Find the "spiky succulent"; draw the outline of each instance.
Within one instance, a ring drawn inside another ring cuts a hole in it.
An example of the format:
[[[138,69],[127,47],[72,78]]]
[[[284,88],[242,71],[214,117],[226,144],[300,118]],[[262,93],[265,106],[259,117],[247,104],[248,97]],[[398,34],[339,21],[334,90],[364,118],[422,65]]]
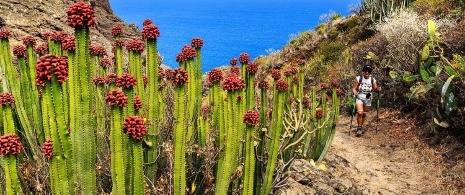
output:
[[[48,45],[44,44],[45,45],[36,46],[34,49],[35,52],[40,56],[46,55],[49,51],[48,50]]]
[[[128,103],[128,99],[124,94],[122,91],[118,90],[113,90],[108,93],[108,94],[105,98],[106,103],[110,106],[114,106],[116,105],[121,107],[125,107]]]
[[[156,26],[152,24],[147,24],[149,25],[144,25],[143,29],[141,34],[143,39],[156,39],[160,36],[160,32],[157,26]]]
[[[76,50],[75,41],[75,37],[70,35],[71,36],[68,36],[64,39],[63,39],[61,43],[62,47],[63,50],[74,51]]]
[[[14,134],[5,134],[7,135],[0,136],[0,154],[5,155],[11,154],[16,155],[20,153],[22,149],[23,148],[18,135]]]
[[[287,82],[288,81],[282,80],[278,80],[276,83],[276,89],[279,91],[286,91],[288,89],[289,85]]]
[[[54,74],[57,78],[57,82],[61,84],[67,80],[68,74],[68,60],[66,56],[57,56],[49,54],[48,54],[39,58],[37,62],[36,71],[36,85],[39,86],[45,86],[46,82],[51,80]],[[53,74],[52,72],[53,69]]]
[[[135,77],[130,74],[126,73],[123,74],[123,75],[117,78],[116,86],[119,87],[130,88],[134,87],[137,83],[137,81]]]
[[[121,26],[117,25],[115,26],[113,26],[111,32],[112,36],[116,36],[123,35],[124,33],[124,32]]]
[[[9,31],[5,30],[0,30],[0,39],[10,39],[11,37],[11,33]]]
[[[197,37],[198,38],[193,38],[191,41],[191,46],[195,48],[199,48],[203,46],[203,44],[204,44],[202,39]]]
[[[100,61],[100,66],[103,68],[107,68],[112,66],[112,61],[108,58],[102,58]]]
[[[18,57],[26,57],[26,47],[23,45],[17,45],[19,46],[14,46],[13,49],[13,54]]]
[[[230,62],[231,66],[236,66],[237,64],[237,59],[235,58],[231,58]]]
[[[123,123],[123,128],[127,135],[128,135],[133,139],[139,141],[147,134],[146,125],[143,119],[138,116],[130,116],[126,118],[124,124]]]
[[[141,99],[137,96],[134,96],[134,110],[140,110],[138,109],[142,108],[142,103]]]
[[[51,159],[53,155],[53,145],[52,140],[46,140],[43,145],[41,150],[43,154],[47,159]]]
[[[36,44],[36,41],[34,37],[30,36],[26,36],[22,39],[23,45],[27,46],[30,45],[32,45],[34,48]]]
[[[182,68],[176,68],[173,70],[169,71],[169,73],[168,78],[173,85],[177,86],[181,86],[188,82],[188,75],[187,71]]]
[[[222,85],[223,90],[224,90],[231,91],[229,90],[235,91],[239,90],[245,87],[244,81],[235,74],[229,74],[228,77],[224,78],[223,83],[223,87]]]
[[[248,63],[250,60],[250,55],[246,53],[241,53],[239,58],[239,62],[243,64]]]
[[[12,94],[11,94],[7,92],[0,94],[0,106],[9,105],[13,104],[14,102],[15,104],[15,99]]]
[[[277,69],[273,69],[271,73],[271,77],[275,80],[277,80],[281,79],[281,71]]]
[[[249,126],[254,126],[259,124],[260,122],[260,116],[258,112],[254,110],[247,110],[243,117],[243,122],[247,124]]]
[[[333,79],[330,83],[331,86],[335,87],[339,87],[339,82],[335,79]]]
[[[183,52],[187,59],[191,59],[195,57],[196,57],[196,52],[194,48],[188,45],[184,45],[186,46],[183,46],[182,51]]]
[[[213,69],[207,73],[208,79],[209,82],[213,84],[213,83],[220,82],[223,78],[223,74],[221,70],[217,68],[215,68]]]
[[[251,62],[247,67],[246,70],[249,74],[256,74],[258,70],[258,66],[255,62]]]
[[[92,79],[92,83],[96,85],[102,85],[106,83],[106,81],[105,77],[101,76],[97,76]]]
[[[95,20],[94,11],[90,5],[86,3],[82,2],[77,2],[69,8],[66,12],[68,17],[67,20],[68,25],[74,28],[77,27],[90,27],[95,25]]]

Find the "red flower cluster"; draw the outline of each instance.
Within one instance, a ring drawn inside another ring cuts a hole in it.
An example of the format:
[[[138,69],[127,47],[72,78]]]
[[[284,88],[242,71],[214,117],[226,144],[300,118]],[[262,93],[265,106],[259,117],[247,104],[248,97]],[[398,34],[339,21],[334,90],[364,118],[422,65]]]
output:
[[[235,66],[231,66],[230,70],[230,74],[242,75],[241,74],[240,67]]]
[[[273,69],[271,73],[271,77],[275,80],[277,80],[281,79],[281,71],[277,69]]]
[[[12,94],[11,94],[7,92],[0,94],[0,106],[6,105],[10,105],[14,103],[15,101],[15,100]]]
[[[204,44],[202,39],[197,37],[198,38],[193,38],[191,41],[191,46],[195,48],[199,48],[203,46],[203,44]]]
[[[320,85],[322,89],[328,89],[328,87],[326,83],[321,83]]]
[[[243,122],[247,124],[249,126],[254,126],[259,124],[260,122],[260,117],[258,112],[253,110],[247,110],[243,117]]]
[[[103,68],[107,68],[112,66],[112,61],[108,58],[102,58],[100,62],[100,66]]]
[[[289,76],[294,75],[298,73],[298,69],[294,67],[290,68],[289,70],[285,71],[285,76]]]
[[[167,76],[171,83],[176,86],[182,86],[186,83],[188,82],[188,72],[181,68],[174,68],[176,69],[169,71],[170,70],[166,70]]]
[[[55,33],[50,36],[50,39],[57,42],[62,42],[65,38],[69,36],[69,34],[67,32],[63,31]]]
[[[42,89],[39,89],[38,92],[38,97],[39,99],[42,98],[42,93],[43,93]]]
[[[13,154],[15,155],[20,153],[22,149],[22,144],[21,144],[19,136],[18,136],[15,134],[5,134],[7,135],[0,136],[0,154],[4,155]]]
[[[76,50],[75,43],[75,37],[70,35],[71,36],[68,36],[62,40],[61,45],[63,50],[74,51]]]
[[[113,26],[111,32],[112,36],[116,36],[115,37],[119,35],[123,35],[124,33],[124,32],[121,26],[117,25],[115,26]]]
[[[67,80],[68,72],[68,60],[66,56],[57,56],[49,54],[48,54],[39,58],[37,62],[36,71],[37,71],[36,78],[36,85],[39,86],[45,86],[46,82],[51,80],[54,74],[57,78],[57,82],[61,84]],[[53,68],[54,72],[52,74],[52,70]]]
[[[207,119],[208,115],[210,115],[211,111],[209,106],[202,106],[201,111],[202,117],[204,120]]]
[[[299,82],[299,78],[296,76],[294,77],[293,78],[292,82],[296,84],[300,83]]]
[[[245,64],[249,62],[250,60],[250,55],[246,53],[241,53],[239,58],[239,62],[242,64]]]
[[[44,45],[42,45],[35,47],[34,51],[40,56],[42,56],[48,53],[48,47],[45,43]]]
[[[142,137],[146,135],[147,134],[146,125],[142,118],[141,118],[138,116],[130,116],[126,118],[124,123],[123,128],[127,135],[131,136],[134,140],[140,141]]]
[[[236,74],[232,73],[233,74],[229,74],[223,81],[223,87],[222,85],[223,90],[227,90],[227,91],[231,90],[234,91],[239,90],[245,87],[244,81],[237,76]]]
[[[42,150],[42,152],[46,158],[51,159],[53,155],[53,147],[52,140],[46,140],[43,146],[41,152]]]
[[[342,90],[338,88],[336,91],[336,93],[339,97],[340,96],[344,93],[343,92]]]
[[[136,78],[131,75],[132,74],[124,73],[122,76],[117,78],[116,86],[119,87],[131,88],[137,84],[137,82]]]
[[[220,82],[223,78],[223,74],[221,70],[217,68],[215,68],[213,69],[207,73],[208,79],[209,82],[213,84],[213,83]]]
[[[11,38],[11,33],[9,31],[5,30],[0,30],[0,39],[7,39]]]
[[[335,79],[331,81],[330,84],[331,86],[335,87],[339,87],[339,82]]]
[[[142,103],[141,99],[137,96],[134,96],[134,110],[140,110],[138,109],[142,108]]]
[[[78,2],[71,6],[66,12],[68,17],[67,21],[68,25],[69,25],[74,28],[77,27],[87,27],[94,26],[95,24],[95,20],[94,11],[90,5],[86,3],[82,2]]]
[[[143,27],[147,26],[148,25],[153,25],[153,23],[151,19],[145,19],[143,22]]]
[[[53,35],[55,34],[51,32],[45,32],[43,33],[42,33],[41,37],[43,41],[47,42],[49,38]]]
[[[231,66],[236,66],[237,63],[237,59],[235,58],[231,58],[230,62]]]
[[[196,57],[196,52],[194,48],[188,45],[184,45],[186,46],[183,46],[182,51],[188,60],[193,58]]]
[[[255,62],[252,62],[246,67],[246,71],[250,74],[256,74],[256,73],[258,70],[258,66]]]
[[[279,91],[284,91],[288,90],[289,84],[284,80],[278,80],[276,83],[276,89]]]
[[[182,52],[181,52],[177,54],[176,57],[176,62],[183,62],[187,61],[187,56]]]
[[[147,86],[148,82],[148,77],[144,74],[143,76],[142,74],[144,86]]]
[[[125,41],[123,40],[115,40],[114,45],[117,46],[121,47],[125,46]]]
[[[259,79],[261,80],[256,80],[256,84],[255,85],[259,87],[261,89],[266,89],[270,86],[269,85],[268,81],[264,79]]]
[[[17,45],[19,46],[14,46],[13,49],[13,54],[18,57],[26,57],[26,47],[23,45]]]
[[[158,79],[161,79],[166,78],[167,74],[166,76],[166,71],[162,69],[159,69],[158,72]]]
[[[159,90],[164,89],[166,86],[166,82],[165,81],[161,81],[163,82],[157,85],[158,89]]]
[[[149,25],[144,25],[143,29],[141,34],[143,39],[156,39],[160,36],[160,32],[157,26],[156,26],[152,24],[147,24]]]
[[[144,43],[142,41],[138,40],[131,40],[133,41],[129,41],[126,45],[126,49],[129,51],[135,51],[142,52],[144,49]]]
[[[316,111],[316,117],[317,119],[321,119],[322,118],[324,114],[322,109],[321,108],[317,108]]]
[[[106,81],[104,77],[102,76],[97,76],[92,79],[92,83],[96,85],[103,84],[107,83],[104,81]]]
[[[303,97],[303,104],[305,108],[310,109],[311,107],[311,100],[308,96],[304,96],[306,97]]]
[[[295,102],[295,101],[294,97],[290,97],[288,101],[289,104],[291,104]]]
[[[298,65],[301,65],[299,66],[305,65],[306,61],[305,63],[305,60],[301,59],[298,60]]]
[[[106,55],[106,51],[104,47],[100,46],[96,46],[90,45],[89,48],[89,53],[94,56],[97,56],[102,55],[100,56]]]
[[[22,40],[22,41],[25,46],[32,45],[34,47],[36,45],[36,41],[34,37],[30,36],[25,36]]]
[[[113,83],[116,83],[117,81],[117,74],[113,73],[110,73],[106,76],[105,81],[107,84]]]
[[[239,95],[239,96],[236,97],[237,102],[239,102],[243,100],[243,97]]]
[[[127,98],[122,91],[118,90],[113,90],[108,93],[108,94],[105,98],[105,100],[109,106],[113,106],[116,105],[121,107],[125,107],[128,103],[128,99]]]

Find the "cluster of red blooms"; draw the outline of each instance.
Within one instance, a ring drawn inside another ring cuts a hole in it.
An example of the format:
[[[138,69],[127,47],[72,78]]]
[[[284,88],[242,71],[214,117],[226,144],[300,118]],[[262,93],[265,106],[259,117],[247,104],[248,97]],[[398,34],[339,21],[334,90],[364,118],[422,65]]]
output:
[[[165,78],[166,78],[167,74],[166,76],[166,71],[162,69],[159,69],[158,72],[158,78],[159,80]]]
[[[230,62],[231,66],[236,66],[237,63],[237,59],[235,58],[231,58]]]
[[[92,83],[96,85],[104,84],[106,83],[106,79],[102,76],[97,76],[92,79]]]
[[[144,43],[142,41],[138,40],[133,40],[126,43],[126,49],[129,51],[135,51],[142,52],[144,49]]]
[[[249,62],[250,60],[250,55],[246,53],[241,53],[239,58],[239,62],[242,64],[245,64]]]
[[[38,92],[38,97],[39,99],[42,98],[42,93],[43,93],[42,89],[39,89]]]
[[[121,26],[117,25],[115,26],[113,26],[111,32],[112,36],[114,36],[123,35],[124,33],[124,32]]]
[[[221,70],[217,68],[215,68],[213,69],[207,73],[208,79],[209,82],[213,84],[213,83],[220,82],[223,78],[223,74]]]
[[[252,62],[246,67],[246,71],[250,74],[256,74],[256,73],[258,70],[258,66],[255,62]]]
[[[294,77],[293,78],[292,82],[296,84],[300,83],[299,82],[299,78],[296,76]]]
[[[261,89],[267,89],[269,86],[269,84],[267,80],[265,79],[261,79],[259,80],[255,79],[255,85],[259,87]]]
[[[143,76],[142,74],[144,86],[147,86],[148,82],[148,77],[144,74]]]
[[[229,74],[228,77],[224,78],[223,83],[223,87],[222,85],[223,90],[227,90],[227,91],[231,90],[234,91],[239,90],[245,87],[244,81],[237,76],[236,74],[232,73],[233,74]]]
[[[231,66],[230,69],[230,74],[232,74],[241,75],[240,68],[241,67],[235,66]]]
[[[143,29],[141,34],[143,39],[156,39],[160,36],[160,32],[157,26],[156,26],[152,24],[147,24],[149,25],[144,25]]]
[[[5,134],[7,135],[0,136],[0,154],[4,155],[13,154],[15,155],[20,153],[22,149],[22,144],[21,144],[19,136],[18,136],[15,134]]]
[[[304,96],[306,97],[303,97],[303,104],[305,108],[310,109],[311,107],[311,100],[308,96]]]
[[[15,100],[12,94],[11,94],[7,92],[0,94],[0,106],[9,105],[13,104],[15,101]]]
[[[53,147],[52,140],[46,140],[44,143],[44,144],[42,148],[42,152],[46,158],[51,159],[53,155]]]
[[[237,102],[239,102],[243,100],[243,97],[240,95],[239,94],[236,98]]]
[[[301,59],[298,60],[298,65],[301,65],[299,66],[305,65],[306,61],[305,63],[305,60]]]
[[[173,70],[166,70],[167,77],[173,85],[178,86],[182,86],[186,83],[188,82],[188,72],[181,68],[176,68]]]
[[[247,110],[243,117],[243,122],[247,124],[249,126],[254,126],[260,123],[260,117],[258,112],[253,110]]]
[[[55,33],[53,33],[49,36],[50,40],[57,42],[61,42],[68,36],[69,36],[67,32],[63,31]]]
[[[336,91],[336,93],[339,97],[340,96],[344,93],[343,92],[342,90],[338,88]]]
[[[321,85],[320,85],[322,89],[328,89],[328,87],[326,83],[321,83]]]
[[[196,52],[194,48],[188,45],[185,45],[184,47],[183,45],[182,52],[186,57],[189,61],[189,59],[194,59],[192,58],[196,57]]]
[[[279,91],[284,91],[288,90],[289,84],[284,80],[278,80],[276,83],[276,89]]]
[[[281,71],[277,69],[273,69],[271,73],[271,75],[274,80],[278,80],[281,79]]]
[[[116,86],[119,87],[131,88],[137,84],[137,82],[136,78],[131,75],[132,74],[125,73],[120,77],[118,77],[116,82]]]
[[[70,35],[71,36],[68,36],[64,39],[62,40],[61,45],[63,50],[71,51],[75,51],[76,50],[75,41],[75,37]]]
[[[201,110],[202,118],[205,119],[207,118],[211,111],[209,106],[202,106]]]
[[[330,84],[331,86],[335,87],[339,87],[339,82],[335,79],[331,81]]]
[[[162,83],[161,83],[157,85],[158,89],[159,90],[164,89],[166,86],[166,81],[163,80]]]
[[[143,27],[147,26],[148,25],[153,25],[153,21],[149,19],[145,19],[143,22]]]
[[[146,135],[147,134],[146,125],[142,118],[141,118],[138,116],[130,116],[126,118],[124,123],[123,128],[127,135],[131,136],[134,140],[140,141],[142,137]]]
[[[125,41],[123,40],[115,40],[114,45],[117,46],[121,47],[125,46]]]
[[[100,66],[103,68],[107,68],[111,66],[112,66],[112,61],[108,58],[102,58],[100,62]]]
[[[321,119],[322,118],[324,114],[322,109],[321,108],[317,108],[316,111],[316,117],[317,119]]]
[[[187,61],[187,56],[182,52],[181,52],[177,54],[176,57],[176,62],[181,62],[179,63]]]
[[[298,73],[298,69],[294,67],[293,67],[288,70],[284,72],[285,76],[290,76],[294,75]]]
[[[27,46],[30,45],[32,45],[34,47],[36,45],[36,41],[34,37],[30,36],[26,36],[22,39],[23,45]]]
[[[137,96],[134,96],[133,102],[134,100],[134,104],[133,107],[134,105],[134,110],[140,110],[138,109],[142,108],[142,103],[141,99]]]
[[[50,32],[46,32],[42,33],[41,37],[43,41],[47,42],[48,40],[54,33]]]
[[[94,26],[95,24],[95,20],[94,11],[90,5],[86,3],[82,2],[78,2],[71,6],[66,12],[68,17],[67,20],[68,25],[69,25],[74,28],[77,27],[87,27]]]
[[[109,106],[113,106],[116,105],[121,107],[125,107],[128,103],[128,99],[124,94],[122,91],[118,90],[113,90],[108,93],[108,94],[105,98],[105,100]]]
[[[45,45],[41,45],[34,48],[34,50],[38,55],[42,56],[48,53],[48,45],[44,44]]]
[[[106,51],[104,47],[100,46],[95,46],[91,45],[90,47],[89,45],[89,53],[94,56],[97,56],[102,55],[100,56],[106,55]]]
[[[11,38],[11,33],[9,31],[5,30],[0,30],[0,39],[7,39]]]
[[[113,83],[116,83],[117,81],[117,74],[113,73],[110,73],[106,76],[105,81],[107,84]]]
[[[202,39],[197,37],[198,38],[193,38],[191,41],[191,46],[195,48],[199,48],[203,46],[203,44],[204,44]]]
[[[18,46],[14,46],[13,49],[13,54],[18,57],[26,57],[26,47],[23,45],[16,45]]]
[[[68,72],[68,60],[66,56],[57,56],[49,54],[48,54],[39,58],[37,62],[36,71],[37,71],[36,78],[36,85],[39,86],[45,86],[46,82],[51,80],[54,74],[57,78],[57,82],[61,84],[67,80]],[[52,74],[52,67],[54,71]]]
[[[290,97],[288,101],[289,104],[291,104],[295,102],[295,101],[294,97]]]

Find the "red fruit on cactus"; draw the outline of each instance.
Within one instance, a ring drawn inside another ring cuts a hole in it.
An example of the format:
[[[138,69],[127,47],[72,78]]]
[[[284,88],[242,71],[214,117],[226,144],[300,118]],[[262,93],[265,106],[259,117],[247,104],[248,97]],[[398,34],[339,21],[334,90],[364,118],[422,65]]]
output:
[[[127,98],[122,91],[118,90],[113,90],[108,93],[108,94],[105,98],[105,100],[109,106],[113,106],[116,105],[121,107],[125,107],[128,103],[128,99]]]
[[[236,97],[237,102],[239,102],[243,100],[243,97],[239,95],[239,96]]]
[[[97,76],[92,79],[92,83],[96,85],[102,85],[106,83],[106,79],[102,76]]]
[[[54,55],[48,54],[39,58],[37,62],[36,69],[36,85],[39,86],[45,86],[45,84],[46,82],[51,80],[53,76],[51,70],[52,72],[52,68],[56,66],[56,59]]]
[[[321,119],[322,118],[324,114],[322,109],[321,108],[317,108],[316,111],[316,117],[317,119]]]
[[[258,112],[253,110],[247,110],[243,117],[243,122],[247,124],[249,126],[254,126],[259,124],[260,122],[260,116]]]
[[[75,43],[75,37],[70,35],[63,39],[61,43],[63,51],[64,50],[70,51],[74,51],[76,50]]]
[[[321,85],[320,85],[322,89],[328,89],[328,87],[326,83],[321,83]]]
[[[194,48],[188,45],[184,45],[186,46],[183,46],[182,51],[188,60],[193,58],[196,57],[196,52]]]
[[[182,86],[186,83],[188,82],[188,72],[181,68],[175,68],[175,69],[170,71],[168,78],[173,85],[178,86]]]
[[[108,58],[102,58],[100,62],[100,66],[105,69],[112,66],[112,61]]]
[[[296,76],[294,77],[293,78],[292,82],[296,84],[300,83],[299,82],[299,78]]]
[[[158,78],[159,80],[165,78],[166,78],[166,71],[162,69],[159,69],[158,72]]]
[[[119,87],[131,88],[137,84],[137,82],[136,78],[131,75],[132,74],[124,73],[122,76],[117,78],[116,86]]]
[[[181,52],[177,54],[176,57],[176,62],[183,62],[187,61],[187,56],[182,52]]]
[[[140,110],[138,109],[142,108],[142,103],[141,99],[137,96],[134,96],[134,110]]]
[[[166,81],[163,80],[162,83],[161,83],[157,85],[159,91],[160,90],[161,90],[165,88],[166,86]]]
[[[301,65],[299,66],[305,65],[306,61],[305,63],[305,60],[301,59],[298,60],[298,65]]]
[[[284,80],[278,80],[276,83],[276,89],[279,91],[284,91],[288,90],[289,84]]]
[[[209,106],[202,106],[201,111],[202,118],[205,120],[210,115],[211,111]]]
[[[95,24],[95,20],[94,11],[90,5],[86,3],[82,2],[78,2],[71,6],[67,11],[67,17],[68,15],[67,21],[68,25],[69,25],[74,28],[79,27],[87,27],[94,26]]]
[[[99,46],[95,46],[91,45],[90,47],[89,45],[89,53],[94,56],[99,56],[99,55],[101,56],[106,55],[106,51],[104,47]]]
[[[268,81],[264,79],[259,79],[261,80],[257,80],[256,85],[257,86],[261,89],[266,89],[270,86],[269,85]]]
[[[335,79],[331,81],[330,84],[331,86],[335,87],[339,87],[339,82]]]
[[[47,42],[48,40],[54,33],[50,32],[46,32],[42,33],[41,37],[43,41]]]
[[[193,38],[191,41],[191,46],[195,48],[199,48],[203,46],[203,44],[204,44],[202,39],[200,38]]]
[[[113,83],[116,83],[117,81],[117,74],[113,73],[110,73],[106,76],[105,81],[107,84]]]
[[[150,19],[145,19],[143,22],[143,27],[147,26],[148,25],[153,25],[153,21]]]
[[[11,38],[11,33],[9,31],[5,30],[0,30],[0,39],[7,39]]]
[[[142,140],[140,139],[147,134],[146,125],[143,119],[138,116],[130,116],[126,118],[124,124],[123,123],[123,128],[127,135],[128,135],[133,139],[138,141]]]
[[[144,25],[143,29],[141,34],[143,39],[156,39],[160,36],[160,32],[157,26],[156,26],[152,24],[147,24],[149,25]]]
[[[52,140],[46,140],[44,143],[44,144],[41,151],[42,151],[43,154],[46,158],[51,159],[53,155],[53,145]]]
[[[215,68],[213,69],[207,73],[208,79],[209,82],[213,84],[214,83],[220,82],[223,78],[223,74],[221,70],[217,68]]]
[[[234,91],[239,90],[245,87],[244,81],[235,74],[233,73],[231,74],[229,74],[228,77],[224,78],[223,83],[223,87],[222,85],[223,90],[227,90],[227,91],[231,90]]]
[[[30,45],[32,45],[34,48],[36,44],[36,41],[34,37],[30,36],[26,36],[22,39],[23,45],[27,46]]]
[[[277,69],[273,69],[271,73],[271,77],[275,80],[277,80],[281,79],[281,71]]]
[[[235,58],[231,58],[230,62],[231,66],[236,66],[237,64],[237,59]]]
[[[115,40],[114,45],[117,46],[121,47],[125,46],[125,41],[121,40]]]
[[[240,67],[235,66],[231,66],[230,69],[230,74],[241,75],[240,71]]]
[[[311,107],[311,100],[308,96],[304,96],[306,97],[303,97],[303,104],[305,108],[310,109]]]
[[[343,92],[342,90],[338,88],[336,91],[336,93],[339,97],[340,96],[344,93]]]
[[[144,43],[142,41],[138,40],[131,40],[133,41],[129,41],[126,45],[126,49],[129,51],[133,51],[142,52],[144,49]]]
[[[15,100],[12,94],[11,94],[7,92],[0,94],[0,106],[9,105],[13,104],[15,101]]]
[[[147,86],[148,82],[148,77],[146,75],[142,75],[143,79],[144,86]]]
[[[250,60],[250,55],[246,53],[241,53],[239,58],[239,62],[242,64],[245,64],[249,62]]]
[[[45,44],[45,45],[38,46],[34,48],[34,51],[40,56],[46,55],[48,52],[48,45]]]
[[[7,135],[0,136],[0,154],[5,155],[11,154],[16,155],[20,153],[23,147],[22,146],[19,136],[18,136],[15,134],[5,134]]]
[[[56,59],[57,59],[57,63],[55,65],[54,70],[54,74],[57,78],[57,82],[61,84],[66,81],[67,81],[68,75],[68,57],[66,56],[57,56]]]
[[[291,104],[295,102],[295,101],[294,97],[290,97],[288,101],[289,104]]]
[[[250,74],[256,74],[256,73],[258,70],[258,66],[255,62],[252,62],[246,67],[246,71]]]
[[[13,54],[18,57],[26,57],[26,47],[23,45],[17,45],[19,46],[14,46],[13,49]]]
[[[115,26],[113,26],[111,32],[112,36],[116,36],[115,37],[119,35],[123,35],[124,33],[124,32],[121,26],[117,25]]]

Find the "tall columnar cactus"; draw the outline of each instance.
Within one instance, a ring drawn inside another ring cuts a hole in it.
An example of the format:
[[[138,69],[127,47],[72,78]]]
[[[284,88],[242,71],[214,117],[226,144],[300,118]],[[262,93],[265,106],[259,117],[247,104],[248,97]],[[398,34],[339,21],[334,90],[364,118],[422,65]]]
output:
[[[46,139],[51,140],[54,145],[53,152],[54,156],[51,160],[50,174],[52,179],[52,192],[59,194],[68,194],[73,193],[74,185],[72,164],[73,160],[72,151],[68,129],[68,124],[66,124],[65,106],[64,101],[68,97],[64,92],[62,85],[67,81],[68,71],[67,57],[65,56],[59,57],[54,55],[48,54],[39,58],[36,69],[36,85],[43,88],[42,111],[43,118],[44,128],[46,132]]]
[[[91,86],[92,78],[92,66],[89,62],[89,27],[95,26],[94,12],[91,6],[82,2],[78,2],[70,7],[67,11],[68,19],[67,18],[68,25],[74,28],[74,32],[76,48],[76,58],[74,66],[69,66],[71,75],[69,79],[70,84],[69,87],[75,89],[69,89],[74,93],[70,95],[70,125],[73,150],[73,156],[75,177],[77,188],[83,194],[96,194],[96,155],[94,131],[92,121],[92,115],[93,91]]]
[[[122,91],[118,90],[111,90],[105,98],[106,103],[110,106],[111,113],[110,124],[110,133],[111,167],[111,172],[113,188],[113,193],[121,195],[126,193],[125,190],[126,187],[125,182],[125,165],[124,161],[126,155],[129,155],[124,150],[124,141],[122,123],[123,109],[128,103],[127,98]]]
[[[261,97],[260,100],[260,122],[259,129],[261,129],[258,134],[258,141],[259,139],[257,150],[257,158],[261,161],[264,159],[265,155],[264,146],[266,137],[265,136],[265,130],[263,130],[267,128],[267,89],[269,88],[269,84],[266,79],[267,78],[260,78],[256,84],[260,90]],[[262,180],[262,171],[263,163],[256,163],[254,182],[255,188],[254,186],[255,192],[255,194],[259,194],[260,187]]]
[[[243,182],[243,195],[253,195],[254,190],[255,158],[255,154],[254,147],[256,127],[260,122],[260,117],[258,112],[253,110],[249,110],[244,114],[243,119],[244,123],[246,123],[246,138],[245,143],[246,141],[245,154],[245,170]]]
[[[289,85],[285,80],[278,80],[275,85],[276,95],[274,98],[273,109],[273,113],[271,121],[271,127],[269,133],[269,135],[272,139],[269,145],[269,156],[263,183],[260,194],[265,195],[270,193],[273,180],[273,176],[277,161],[282,127],[283,129],[284,106],[287,101],[287,96]]]
[[[124,33],[121,26],[115,26],[113,27],[112,28],[111,33],[115,39],[113,47],[114,47],[114,55],[116,67],[115,74],[116,72],[117,76],[121,76],[123,73],[123,52],[122,48],[125,44],[126,43],[122,40],[121,39],[121,35],[125,34]]]
[[[20,154],[22,149],[22,145],[18,136],[16,135],[12,109],[12,105],[15,101],[15,98],[9,93],[2,93],[0,96],[0,107],[2,108],[3,118],[2,116],[3,130],[3,134],[0,138],[0,154],[3,155],[2,166],[4,171],[5,181],[5,194],[8,195],[22,194],[21,184],[18,175],[17,162],[16,155]]]
[[[206,146],[207,138],[208,133],[209,135],[210,130],[209,117],[211,114],[211,110],[209,106],[203,106],[201,112],[201,116],[200,114],[199,121],[198,136],[198,140],[200,147],[204,147]]]
[[[207,73],[208,81],[210,87],[209,94],[209,99],[212,112],[213,128],[218,130],[220,134],[220,138],[219,143],[221,145],[223,140],[221,139],[224,132],[222,132],[223,128],[220,128],[220,114],[223,110],[221,107],[223,100],[221,97],[220,85],[220,81],[223,80],[223,74],[221,70],[217,68],[213,69]]]
[[[240,118],[239,114],[240,112],[241,106],[238,100],[237,96],[241,94],[241,90],[245,87],[243,80],[239,78],[235,73],[230,73],[223,81],[223,90],[227,91],[227,106],[223,110],[224,116],[228,116],[228,119],[224,119],[226,123],[225,140],[224,146],[219,146],[225,148],[223,157],[219,159],[219,164],[217,174],[215,194],[227,194],[229,186],[231,174],[236,167],[238,161],[239,151],[239,144],[241,137],[239,137],[240,133],[244,129],[241,129],[242,125],[238,125],[238,120],[240,124]]]
[[[136,195],[139,194],[145,194],[144,172],[143,169],[143,156],[142,139],[147,133],[146,125],[143,119],[138,116],[130,116],[125,119],[123,126],[125,133],[131,138],[130,142],[132,146],[132,157],[133,161],[131,165],[132,169],[131,173],[132,175],[132,194]]]
[[[196,68],[194,62],[194,57],[196,57],[196,52],[194,48],[188,45],[184,45],[182,49],[182,52],[186,58],[187,59],[186,64],[186,70],[188,74],[189,75],[190,75],[189,79],[190,79],[187,85],[187,97],[188,119],[187,117],[188,125],[186,141],[190,142],[196,132],[194,132],[195,126],[197,121],[196,118],[197,113],[195,111],[200,109],[195,108],[197,107],[196,103],[198,98],[202,98],[200,97],[196,98],[196,89],[197,91],[196,79],[200,79],[201,78],[196,78]],[[200,106],[202,105],[197,105]]]
[[[158,154],[158,137],[157,139],[158,131],[158,124],[159,114],[162,110],[161,111],[158,97],[159,93],[158,86],[160,78],[159,77],[158,57],[157,38],[161,35],[158,27],[149,22],[145,24],[142,33],[142,37],[145,41],[146,47],[146,73],[148,81],[147,86],[148,96],[145,101],[148,103],[148,111],[147,115],[149,120],[148,128],[147,143],[152,147],[147,150],[147,157],[146,161],[147,165],[147,175],[149,180],[153,182],[156,180],[156,161]]]
[[[138,40],[132,40],[134,41],[129,41],[126,45],[129,55],[129,65],[128,69],[130,74],[133,75],[139,84],[135,86],[135,91],[134,89],[135,95],[136,95],[141,98],[142,101],[145,101],[145,95],[143,81],[143,74],[142,69],[141,54],[144,49],[144,44],[142,41]],[[139,110],[143,112],[144,109]]]
[[[195,106],[195,116],[199,116],[201,115],[202,95],[202,64],[201,66],[202,61],[201,52],[201,48],[204,44],[203,39],[196,37],[191,40],[191,46],[195,49],[196,53],[195,62],[195,69],[194,73],[195,77],[194,82],[195,80],[195,95],[196,99]],[[194,123],[194,128],[198,128],[195,126],[198,124]],[[201,117],[196,117],[197,118],[201,119],[199,118]],[[195,118],[193,119],[196,120]]]
[[[175,120],[174,139],[174,195],[184,195],[186,192],[186,166],[185,152],[186,132],[185,134],[187,118],[185,117],[187,112],[186,107],[186,84],[188,81],[188,72],[181,68],[176,68],[172,71],[170,71],[169,78],[171,83],[175,88],[175,104],[174,113]],[[182,61],[179,62],[182,63]]]
[[[316,107],[318,103],[316,97],[316,86],[312,86],[311,89],[311,93],[310,97],[304,98],[304,102],[307,106],[309,103],[311,107],[309,112],[307,112],[308,116],[310,119],[308,126],[309,131],[313,131],[317,126],[316,113]],[[311,144],[313,138],[313,134],[307,134],[307,139],[306,137],[305,144],[303,150],[303,154],[306,158],[310,150]]]
[[[305,64],[306,64],[305,60],[300,59],[298,62],[299,68],[299,74],[298,91],[298,97],[297,97],[299,101],[303,101],[304,92],[305,80],[305,73],[306,69]]]

